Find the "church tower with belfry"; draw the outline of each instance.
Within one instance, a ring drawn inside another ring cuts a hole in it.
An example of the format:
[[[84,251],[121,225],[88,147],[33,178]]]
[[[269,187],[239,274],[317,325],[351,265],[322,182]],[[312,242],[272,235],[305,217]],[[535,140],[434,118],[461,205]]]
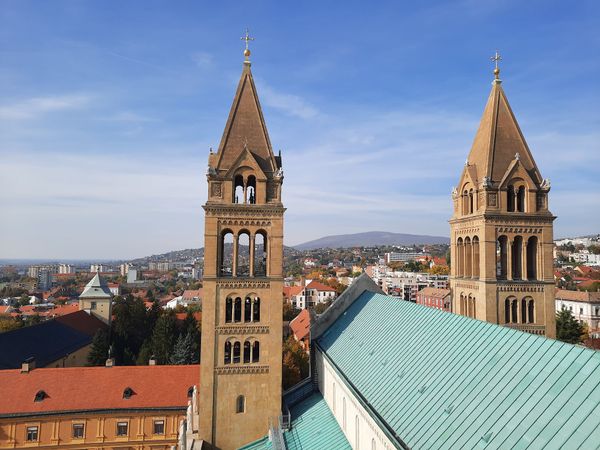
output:
[[[199,438],[212,448],[226,450],[237,448],[267,434],[270,424],[275,424],[281,412],[282,376],[283,234],[284,209],[281,197],[283,174],[281,156],[274,156],[252,74],[248,41],[253,40],[245,33],[246,46],[241,77],[217,153],[209,153],[207,173],[208,197],[205,206],[205,233],[202,323]]]
[[[498,64],[500,57],[497,53],[492,59],[496,64],[491,91],[472,146],[457,186],[452,193],[454,211],[450,221],[451,233],[451,274],[452,308],[455,313],[549,337],[556,336],[553,266],[553,222],[555,218],[548,209],[550,182],[542,177],[513,113],[501,85]]]

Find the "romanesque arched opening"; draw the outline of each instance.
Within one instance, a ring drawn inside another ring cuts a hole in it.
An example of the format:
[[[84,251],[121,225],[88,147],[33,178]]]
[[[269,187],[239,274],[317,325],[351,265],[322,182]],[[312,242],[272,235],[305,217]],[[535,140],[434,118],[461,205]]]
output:
[[[472,247],[470,238],[466,237],[464,241],[464,276],[468,278],[472,277]]]
[[[473,265],[472,272],[472,278],[478,279],[480,275],[480,259],[479,238],[475,235],[472,240],[472,267]]]
[[[260,356],[260,345],[259,341],[254,341],[254,342],[252,346],[252,362],[255,363],[259,362]]]
[[[252,322],[259,322],[260,320],[260,298],[255,296],[252,302]]]
[[[233,320],[233,301],[231,297],[227,297],[225,303],[225,322],[230,324]]]
[[[255,235],[254,248],[255,246],[254,255],[254,276],[258,276],[258,277],[267,275],[267,233],[263,230],[258,230]]]
[[[240,173],[234,177],[234,196],[233,203],[240,204],[241,204],[245,203],[244,194],[245,196],[244,187],[244,182],[243,177]]]
[[[239,277],[246,277],[250,276],[249,252],[250,246],[250,234],[247,230],[243,230],[238,233],[237,252],[237,266],[236,275]]]
[[[233,321],[237,323],[241,322],[242,318],[242,300],[240,297],[236,297],[234,301],[233,316]]]
[[[496,278],[500,280],[505,280],[507,277],[507,267],[508,259],[507,254],[508,244],[508,240],[506,236],[502,235],[497,239],[496,254]]]
[[[256,202],[256,179],[254,175],[250,175],[248,178],[246,188],[246,193],[247,203],[250,204],[255,204]]]
[[[464,259],[464,251],[463,240],[461,236],[457,241],[456,252],[456,276],[459,277],[465,276],[464,275],[463,263]]]
[[[513,240],[511,249],[512,259],[512,280],[522,280],[522,248],[523,240],[521,236],[515,236]]]
[[[526,198],[526,191],[525,186],[520,186],[517,191],[516,194],[517,211],[520,212],[525,212]]]
[[[530,297],[526,300],[528,300],[528,323],[535,323],[535,302],[533,298]]]
[[[537,237],[533,236],[528,239],[527,244],[527,280],[537,280],[537,253],[538,241]]]
[[[243,358],[243,362],[246,363],[250,363],[251,359],[251,344],[249,341],[245,341],[244,343]]]
[[[515,208],[515,190],[513,185],[509,185],[508,187],[507,185],[507,193],[506,197],[507,205],[507,211],[510,212],[514,212]]]
[[[233,264],[234,236],[232,230],[223,230],[221,234],[219,246],[219,270],[220,276],[232,276],[233,272]]]

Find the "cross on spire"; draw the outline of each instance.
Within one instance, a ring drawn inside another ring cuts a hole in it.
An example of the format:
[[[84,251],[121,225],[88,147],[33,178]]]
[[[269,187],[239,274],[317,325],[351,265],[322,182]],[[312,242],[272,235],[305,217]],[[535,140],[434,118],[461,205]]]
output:
[[[494,71],[495,79],[499,79],[499,75],[500,71],[498,64],[502,59],[501,55],[499,54],[497,50],[496,49],[495,55],[489,59],[495,63],[495,67]]]
[[[250,37],[248,28],[246,28],[245,35],[239,39],[245,41],[245,46],[244,55],[246,59],[247,60],[251,53],[249,49],[249,41],[254,41],[255,39],[256,38]]]

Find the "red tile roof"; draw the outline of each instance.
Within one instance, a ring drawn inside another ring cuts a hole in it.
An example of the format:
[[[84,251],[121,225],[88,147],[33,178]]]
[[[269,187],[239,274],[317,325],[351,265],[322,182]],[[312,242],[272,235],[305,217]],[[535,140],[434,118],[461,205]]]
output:
[[[36,369],[28,373],[21,373],[20,369],[4,370],[0,371],[0,416],[31,415],[76,411],[103,410],[121,410],[150,408],[159,409],[187,408],[187,392],[192,385],[198,385],[200,380],[200,365],[180,365],[178,366],[127,366],[99,367],[49,368]],[[46,399],[34,403],[35,394],[41,389],[48,395]],[[123,399],[123,390],[128,387],[135,393],[128,399]]]
[[[448,289],[437,288],[431,287],[426,287],[421,290],[417,292],[417,296],[425,296],[437,298],[444,298],[449,295],[450,295],[451,291]]]
[[[105,329],[109,327],[102,321],[96,317],[89,314],[86,311],[78,311],[68,314],[60,316],[55,319],[56,321],[85,334],[92,336],[100,329]]]
[[[285,287],[284,288],[284,297],[289,299],[290,298],[299,294],[303,291],[304,287],[302,286],[287,286]]]
[[[293,333],[297,340],[301,340],[309,336],[310,328],[310,314],[307,309],[303,309],[298,315],[298,316],[291,321],[289,325]]]
[[[200,299],[202,299],[202,295],[203,291],[202,289],[199,289],[195,290],[185,290],[182,295],[183,299],[188,300],[192,300],[196,297]]]
[[[561,300],[566,300],[584,302],[600,302],[600,292],[574,291],[569,290],[557,289],[555,294],[555,298]]]
[[[335,289],[322,283],[315,280],[312,280],[306,287],[306,288],[311,289],[315,289],[319,291],[334,291],[335,293]]]

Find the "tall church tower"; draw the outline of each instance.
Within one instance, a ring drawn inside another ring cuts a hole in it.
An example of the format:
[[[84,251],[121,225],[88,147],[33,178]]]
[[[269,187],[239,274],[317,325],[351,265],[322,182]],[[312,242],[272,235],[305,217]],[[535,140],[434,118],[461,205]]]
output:
[[[207,171],[208,199],[205,205],[205,235],[201,359],[199,438],[216,448],[224,450],[235,449],[268,433],[270,423],[275,423],[281,413],[282,359],[283,245],[283,216],[285,209],[280,198],[283,176],[281,157],[273,153],[252,75],[247,43],[250,39],[246,33],[246,49],[241,77],[217,154],[210,151]]]
[[[454,212],[450,221],[451,233],[451,276],[452,306],[455,313],[549,337],[556,337],[553,267],[553,222],[555,218],[548,209],[549,180],[542,178],[502,89],[497,63],[500,58],[497,53],[492,60],[496,61],[495,78],[478,130],[457,186],[452,193]]]

